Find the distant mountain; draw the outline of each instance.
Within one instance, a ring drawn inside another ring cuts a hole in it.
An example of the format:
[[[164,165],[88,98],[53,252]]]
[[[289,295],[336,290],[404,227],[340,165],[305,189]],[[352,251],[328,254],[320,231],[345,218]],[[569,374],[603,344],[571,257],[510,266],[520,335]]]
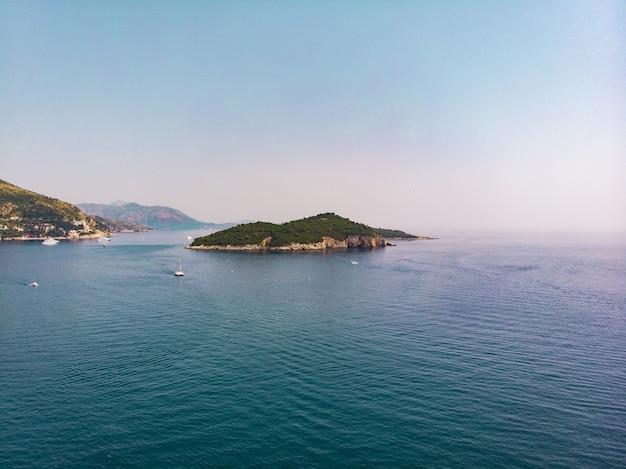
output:
[[[138,232],[155,231],[148,227],[128,221],[120,220],[107,219],[97,216],[93,216],[97,221],[108,227],[111,232]]]
[[[78,207],[63,201],[45,196],[19,187],[0,179],[0,235],[2,239],[19,238],[42,238],[46,237],[65,238],[75,238],[101,236],[110,232],[108,227],[94,218],[82,212]]]
[[[146,206],[135,203],[128,203],[121,201],[117,201],[109,204],[82,203],[77,205],[89,215],[101,217],[106,219],[130,222],[157,230],[183,230],[209,228],[215,230],[219,230],[231,227],[236,224],[230,223],[221,224],[201,222],[190,217],[179,210],[173,208],[162,206]]]

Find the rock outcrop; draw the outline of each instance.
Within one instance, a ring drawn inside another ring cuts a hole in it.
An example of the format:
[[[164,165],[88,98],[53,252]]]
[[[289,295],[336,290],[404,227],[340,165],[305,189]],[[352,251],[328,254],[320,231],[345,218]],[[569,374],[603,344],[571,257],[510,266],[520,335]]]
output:
[[[375,236],[360,236],[352,235],[354,236],[349,236],[346,240],[348,247],[355,248],[355,247],[368,249],[390,245],[389,244],[386,239],[379,235]]]
[[[341,249],[354,248],[371,249],[391,245],[385,238],[378,236],[352,235],[341,241],[331,237],[323,237],[322,242],[312,243],[292,243],[281,246],[270,246],[272,237],[266,237],[262,242],[257,244],[237,245],[210,245],[188,246],[189,249],[226,251],[260,251],[264,250],[277,251],[314,251],[330,249]]]

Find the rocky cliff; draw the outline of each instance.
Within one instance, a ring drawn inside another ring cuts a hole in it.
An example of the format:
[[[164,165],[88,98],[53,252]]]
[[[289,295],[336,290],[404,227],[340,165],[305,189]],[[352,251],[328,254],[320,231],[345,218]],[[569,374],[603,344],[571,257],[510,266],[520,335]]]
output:
[[[271,246],[272,237],[267,237],[259,244],[235,245],[192,245],[188,246],[189,249],[206,250],[231,251],[260,251],[264,250],[277,251],[308,251],[332,249],[339,249],[356,248],[369,249],[391,245],[386,239],[379,236],[360,236],[354,235],[340,241],[330,237],[323,237],[322,241],[315,243],[291,243],[279,246]]]

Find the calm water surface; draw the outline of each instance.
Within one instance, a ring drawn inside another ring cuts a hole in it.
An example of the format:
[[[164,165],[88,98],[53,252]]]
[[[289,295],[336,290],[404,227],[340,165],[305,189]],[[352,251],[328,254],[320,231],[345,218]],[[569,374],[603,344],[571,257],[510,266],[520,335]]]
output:
[[[105,249],[95,241],[65,242],[47,248],[36,242],[0,242],[0,466],[5,467],[194,467],[203,466],[424,467],[624,467],[626,459],[626,238],[622,236],[537,236],[455,235],[433,241],[413,241],[374,251],[285,254],[261,254],[189,251],[183,248],[187,233],[120,234]],[[174,278],[179,259],[187,276]]]

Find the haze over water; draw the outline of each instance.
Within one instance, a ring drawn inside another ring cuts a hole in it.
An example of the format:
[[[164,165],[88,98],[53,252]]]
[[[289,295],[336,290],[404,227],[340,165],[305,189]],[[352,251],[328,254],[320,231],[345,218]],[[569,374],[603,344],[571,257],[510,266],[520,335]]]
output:
[[[186,233],[120,234],[105,249],[95,241],[65,242],[47,248],[36,242],[0,243],[0,464],[4,467],[301,466],[326,467],[622,467],[626,457],[626,244],[623,236],[569,236],[455,235],[432,241],[404,242],[381,250],[291,254],[250,254],[183,250]],[[186,276],[177,280],[173,275],[180,260]]]
[[[405,1],[271,2],[188,1],[128,2],[23,1],[0,1],[0,178],[32,191],[73,203],[110,203],[116,200],[173,207],[198,220],[217,223],[257,220],[280,223],[329,211],[374,227],[399,229],[437,237],[445,230],[516,231],[626,231],[626,40],[626,3],[619,0],[565,0],[518,2],[475,0],[468,2]]]

